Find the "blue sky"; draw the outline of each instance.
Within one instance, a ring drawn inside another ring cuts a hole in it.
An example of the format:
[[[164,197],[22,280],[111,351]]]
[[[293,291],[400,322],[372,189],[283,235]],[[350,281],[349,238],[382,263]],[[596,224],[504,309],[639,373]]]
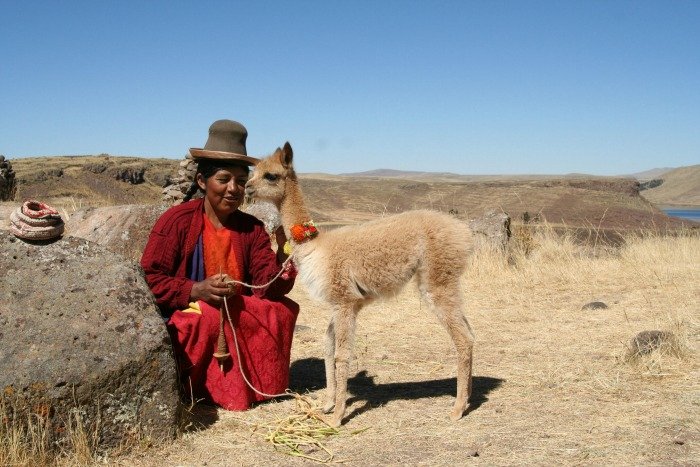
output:
[[[385,168],[479,174],[566,173],[617,174],[700,163],[700,1],[390,1],[34,1],[0,0],[0,153],[10,157],[105,153],[116,155],[183,158],[189,148],[204,145],[210,123],[221,118],[237,119],[249,129],[248,153],[264,156],[288,140],[294,146],[297,171],[339,173]]]

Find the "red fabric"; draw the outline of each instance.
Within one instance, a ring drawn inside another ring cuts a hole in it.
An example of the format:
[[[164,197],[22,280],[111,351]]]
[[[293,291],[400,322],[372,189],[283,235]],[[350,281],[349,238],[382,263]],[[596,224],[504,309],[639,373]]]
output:
[[[252,385],[261,392],[273,395],[283,393],[288,386],[290,353],[294,326],[299,309],[296,303],[287,298],[279,302],[263,300],[258,298],[238,295],[229,298],[229,307],[243,362],[239,361],[230,327],[227,319],[224,328],[231,357],[225,361],[223,374],[213,354],[216,348],[219,329],[219,310],[202,301],[198,302],[202,315],[176,311],[167,324],[179,362],[186,394],[190,395],[190,384],[194,399],[210,401],[228,410],[245,410],[254,402],[265,400],[265,396],[257,394],[247,386],[241,374],[241,367]]]
[[[196,199],[171,208],[160,217],[151,232],[141,260],[146,280],[164,316],[168,317],[173,311],[187,308],[193,281],[189,279],[191,259],[198,239],[203,229],[203,199]],[[235,211],[232,215],[233,230],[238,234],[232,240],[236,249],[243,275],[243,281],[249,284],[263,284],[268,282],[278,273],[280,268],[271,247],[269,236],[265,230],[263,223],[256,218],[240,211]],[[280,278],[264,289],[244,289],[241,294],[271,299],[280,299],[292,289],[297,272],[293,270],[288,279]]]
[[[213,354],[216,350],[219,327],[219,310],[202,301],[198,302],[202,315],[180,311],[188,308],[193,281],[189,278],[192,259],[198,239],[203,231],[203,199],[187,202],[166,211],[156,223],[150,235],[141,262],[148,283],[164,316],[170,318],[167,323],[180,369],[186,397],[190,395],[190,387],[195,398],[209,400],[229,410],[245,410],[251,403],[265,399],[248,388],[242,378],[229,323],[224,326],[226,338],[232,358],[226,362],[222,373]],[[229,309],[237,333],[242,359],[242,367],[251,383],[260,391],[270,394],[282,393],[288,384],[290,353],[294,326],[299,309],[297,304],[284,296],[293,287],[295,272],[285,279],[279,278],[264,290],[243,288],[242,294],[229,298]],[[265,284],[281,270],[262,222],[250,215],[237,211],[231,215],[231,247],[242,273],[243,281],[250,284]]]
[[[236,249],[232,248],[232,231],[224,227],[217,229],[204,212],[203,217],[204,225],[203,240],[205,276],[210,277],[220,273],[225,273],[231,278],[240,282],[242,277],[236,256]],[[240,294],[241,287],[235,283],[235,293]]]

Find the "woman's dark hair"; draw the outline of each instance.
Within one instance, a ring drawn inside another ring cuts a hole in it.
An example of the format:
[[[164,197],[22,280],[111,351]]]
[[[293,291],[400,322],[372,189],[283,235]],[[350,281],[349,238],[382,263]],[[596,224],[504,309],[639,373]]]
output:
[[[219,170],[232,167],[238,167],[243,168],[249,175],[250,169],[248,165],[232,162],[216,160],[202,159],[197,163],[197,171],[192,184],[189,188],[184,197],[183,202],[189,201],[200,189],[197,183],[197,175],[201,174],[205,180],[212,176]]]

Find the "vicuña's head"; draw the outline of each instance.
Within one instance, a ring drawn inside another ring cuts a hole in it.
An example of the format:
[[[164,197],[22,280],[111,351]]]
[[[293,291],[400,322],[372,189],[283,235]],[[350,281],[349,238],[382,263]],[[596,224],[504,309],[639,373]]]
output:
[[[254,200],[267,200],[279,207],[285,195],[286,184],[290,182],[296,183],[297,179],[292,163],[293,157],[293,152],[290,144],[287,141],[282,148],[277,148],[273,154],[261,160],[256,166],[251,177],[246,184],[245,192],[246,196]]]

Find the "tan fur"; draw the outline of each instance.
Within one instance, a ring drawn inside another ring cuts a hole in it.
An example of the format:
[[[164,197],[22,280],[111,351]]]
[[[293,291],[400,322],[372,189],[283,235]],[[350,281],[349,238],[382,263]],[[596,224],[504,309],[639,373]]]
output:
[[[300,278],[312,296],[332,305],[332,316],[326,335],[325,363],[327,386],[326,413],[334,409],[332,423],[335,427],[341,424],[346,408],[348,369],[353,347],[356,317],[360,309],[372,300],[398,293],[405,284],[415,277],[422,296],[447,330],[453,341],[458,354],[457,397],[451,413],[452,420],[460,419],[466,407],[471,390],[473,336],[468,323],[462,312],[461,278],[471,246],[471,235],[466,225],[451,216],[433,211],[419,210],[406,212],[355,226],[350,226],[322,233],[312,240],[294,246],[294,259]],[[287,142],[284,147],[259,163],[246,186],[246,194],[253,199],[263,199],[274,203],[279,209],[287,237],[291,239],[290,227],[310,220],[292,163],[293,155],[291,146]]]

